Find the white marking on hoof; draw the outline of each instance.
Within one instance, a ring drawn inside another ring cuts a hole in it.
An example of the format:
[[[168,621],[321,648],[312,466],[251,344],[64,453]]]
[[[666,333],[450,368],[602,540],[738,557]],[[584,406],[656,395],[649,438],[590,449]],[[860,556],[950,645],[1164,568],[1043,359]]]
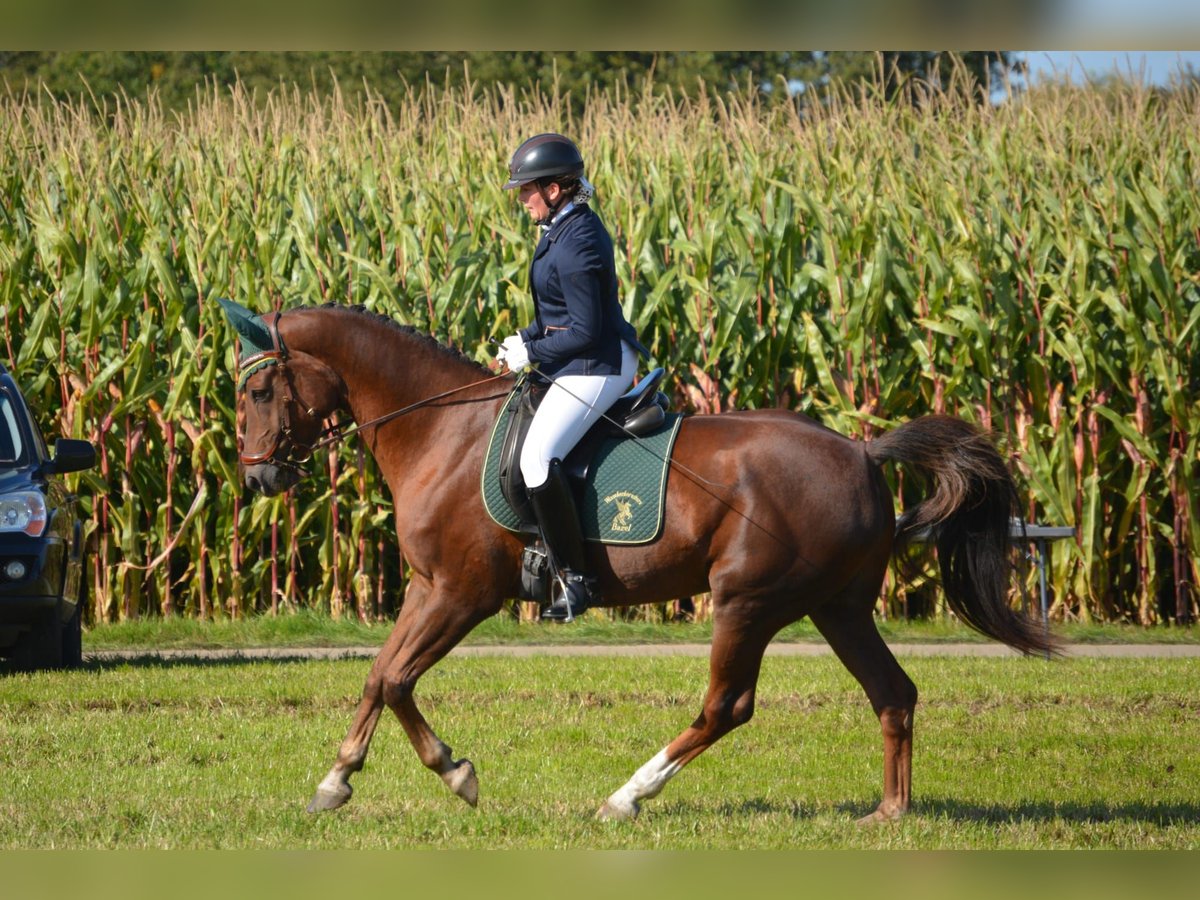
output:
[[[477,806],[479,790],[478,782],[473,765],[467,758],[454,762],[454,768],[442,774],[442,778],[451,791],[473,807]]]
[[[602,821],[632,821],[636,819],[640,811],[640,805],[635,802],[629,807],[619,807],[610,800],[604,803],[596,813],[595,818]]]
[[[640,809],[640,801],[657,796],[669,780],[682,768],[680,764],[668,760],[666,747],[640,768],[625,785],[609,797],[597,815],[602,818],[618,818],[631,819],[636,818]],[[612,814],[605,814],[605,810],[610,810]]]

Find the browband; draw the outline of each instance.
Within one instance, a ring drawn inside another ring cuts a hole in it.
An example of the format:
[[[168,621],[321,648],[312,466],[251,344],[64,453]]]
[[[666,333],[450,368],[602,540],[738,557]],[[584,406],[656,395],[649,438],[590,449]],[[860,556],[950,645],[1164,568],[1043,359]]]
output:
[[[238,380],[235,389],[239,392],[243,390],[247,380],[251,375],[269,365],[283,365],[288,355],[278,328],[279,312],[261,316],[260,318],[271,337],[274,349],[257,353],[246,358],[240,363]]]
[[[239,373],[236,389],[239,392],[243,390],[247,381],[253,374],[269,365],[282,365],[284,356],[275,351],[266,351],[249,357],[242,363]]]

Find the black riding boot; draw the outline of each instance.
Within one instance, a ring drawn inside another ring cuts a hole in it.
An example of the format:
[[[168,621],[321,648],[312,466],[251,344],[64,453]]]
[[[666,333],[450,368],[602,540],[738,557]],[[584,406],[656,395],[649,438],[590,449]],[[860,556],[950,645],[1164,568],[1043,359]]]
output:
[[[565,593],[557,578],[552,579],[551,594],[553,601],[542,613],[543,620],[570,621],[599,600],[596,580],[585,573],[584,541],[572,490],[561,468],[560,460],[554,459],[550,463],[548,480],[542,485],[527,492],[543,539],[549,549],[551,558],[566,589]]]

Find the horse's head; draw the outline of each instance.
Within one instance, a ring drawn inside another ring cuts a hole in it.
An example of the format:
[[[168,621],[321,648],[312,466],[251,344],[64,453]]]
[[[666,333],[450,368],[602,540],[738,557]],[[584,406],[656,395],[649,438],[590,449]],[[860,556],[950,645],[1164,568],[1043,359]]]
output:
[[[222,299],[220,303],[242,339],[242,348],[237,385],[237,413],[240,462],[247,487],[271,497],[294,486],[305,473],[301,467],[310,457],[315,443],[321,438],[324,420],[341,405],[345,390],[340,378],[330,368],[309,354],[289,351],[279,333],[279,313],[260,317],[230,301]]]

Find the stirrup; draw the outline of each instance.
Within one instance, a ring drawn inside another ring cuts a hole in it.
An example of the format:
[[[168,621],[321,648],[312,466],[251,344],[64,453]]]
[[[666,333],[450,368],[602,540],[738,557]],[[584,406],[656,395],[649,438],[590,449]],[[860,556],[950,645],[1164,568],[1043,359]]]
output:
[[[599,600],[596,579],[566,570],[560,575],[552,576],[551,587],[553,602],[542,609],[540,616],[541,620],[567,623],[571,622]]]

